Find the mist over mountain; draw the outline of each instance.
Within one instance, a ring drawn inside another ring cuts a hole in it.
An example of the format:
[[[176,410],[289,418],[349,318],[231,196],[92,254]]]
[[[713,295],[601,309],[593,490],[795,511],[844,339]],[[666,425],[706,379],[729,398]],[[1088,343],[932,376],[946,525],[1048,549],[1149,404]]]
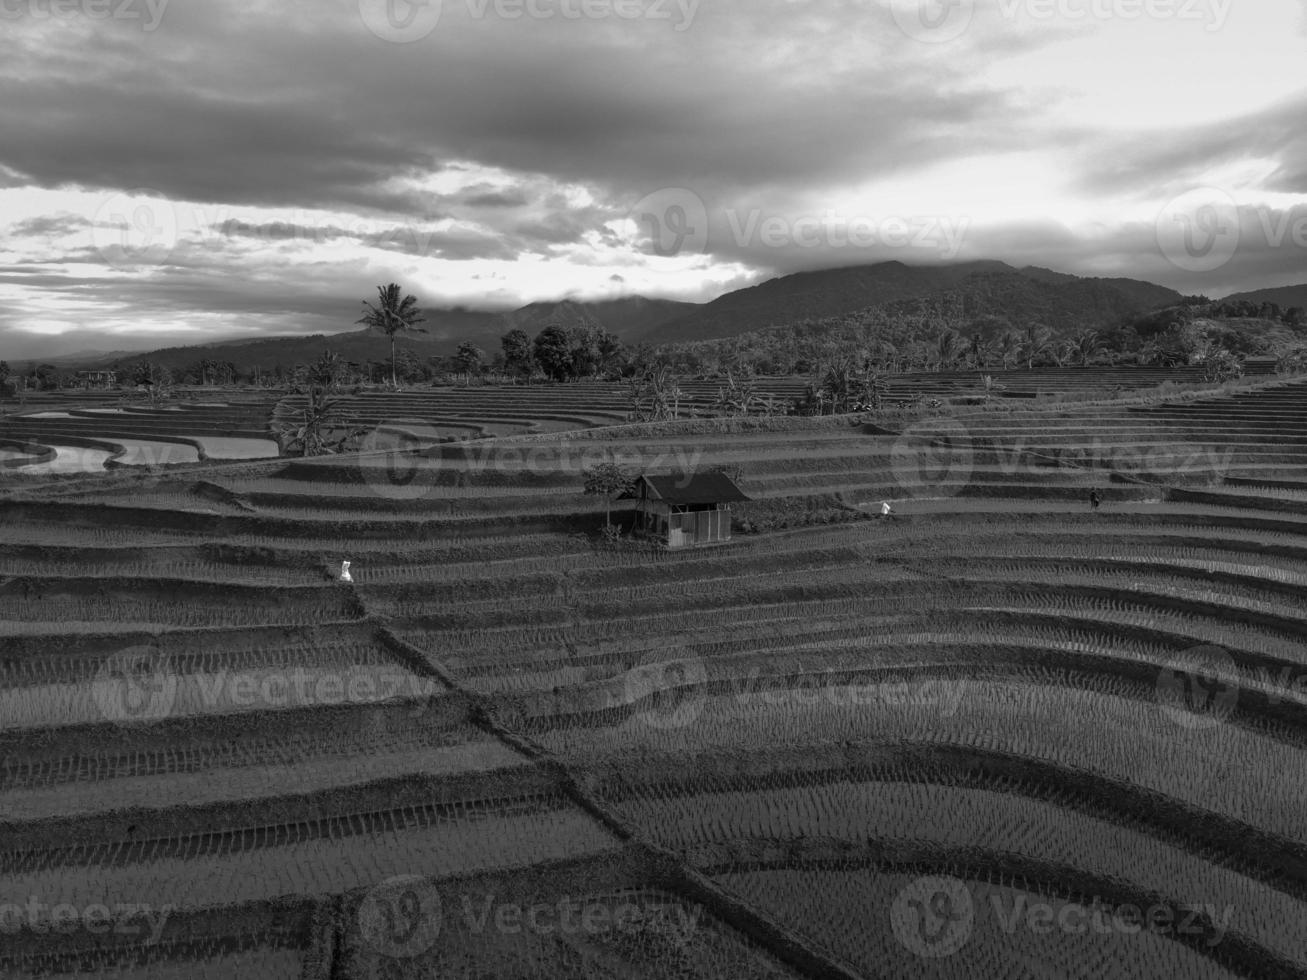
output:
[[[591,327],[606,330],[628,343],[657,336],[667,324],[699,308],[699,304],[635,296],[592,302],[569,300],[534,303],[503,316],[510,329],[522,329],[533,336],[547,327],[556,326],[566,329],[574,327]]]

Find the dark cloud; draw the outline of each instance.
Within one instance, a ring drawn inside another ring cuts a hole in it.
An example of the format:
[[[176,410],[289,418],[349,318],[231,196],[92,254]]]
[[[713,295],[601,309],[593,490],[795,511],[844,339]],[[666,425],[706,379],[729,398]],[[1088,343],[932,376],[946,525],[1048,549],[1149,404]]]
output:
[[[664,24],[641,35],[651,45],[634,56],[627,43],[560,23],[545,27],[458,20],[458,11],[446,11],[448,26],[420,45],[379,50],[358,19],[357,3],[341,2],[311,19],[295,9],[268,8],[261,17],[213,18],[178,11],[153,35],[127,31],[96,38],[97,57],[90,65],[76,60],[78,44],[46,50],[23,44],[22,31],[3,45],[15,64],[32,66],[21,98],[0,102],[0,129],[26,134],[0,148],[0,160],[44,185],[151,189],[178,200],[287,206],[368,207],[403,213],[430,201],[386,186],[396,174],[430,171],[450,157],[625,190],[684,183],[711,191],[790,179],[823,180],[906,166],[940,152],[963,126],[985,133],[985,144],[1016,138],[1004,93],[959,89],[942,98],[937,71],[912,70],[878,59],[821,72],[777,72],[766,58],[740,57],[765,40],[782,4],[771,1],[728,17],[701,9],[695,29],[679,36]],[[519,199],[508,193],[481,202],[504,206]],[[815,42],[796,55],[819,57]]]
[[[62,236],[70,234],[90,226],[91,222],[81,216],[64,213],[50,215],[44,215],[16,222],[8,228],[7,234],[14,237],[33,237]]]
[[[517,208],[525,206],[530,202],[525,192],[516,189],[510,190],[471,188],[458,197],[458,202],[469,207],[480,208]]]
[[[12,222],[5,236],[39,267],[7,260],[0,282],[58,302],[94,300],[106,313],[177,319],[243,316],[261,330],[321,330],[386,277],[413,276],[424,260],[511,262],[568,255],[574,266],[600,266],[626,245],[612,226],[642,197],[665,188],[689,188],[709,210],[707,253],[720,267],[701,281],[686,280],[680,294],[697,300],[770,274],[888,259],[921,262],[988,257],[1100,275],[1140,275],[1183,288],[1194,278],[1166,262],[1146,224],[1090,239],[1055,219],[967,229],[945,215],[906,215],[908,245],[883,224],[854,244],[852,223],[888,220],[898,210],[892,201],[829,232],[794,225],[850,189],[959,159],[1056,147],[1075,155],[1065,179],[1079,194],[1145,198],[1250,157],[1273,162],[1266,189],[1307,194],[1306,96],[1236,120],[1110,137],[1059,113],[1056,92],[984,81],[988,65],[1037,52],[1082,30],[1078,24],[1019,32],[982,9],[975,28],[949,47],[917,44],[898,31],[884,4],[819,0],[708,0],[682,31],[673,22],[508,21],[469,17],[465,3],[446,2],[438,29],[417,44],[389,45],[368,32],[356,0],[170,3],[156,31],[135,23],[6,21],[0,40],[0,188],[85,189],[99,196],[145,190],[218,216],[183,237],[162,265],[140,274],[83,277],[64,274],[63,263],[104,262],[90,243],[51,255],[50,240],[88,232],[86,219],[60,211]],[[1307,277],[1298,249],[1258,247],[1254,238],[1206,282],[1206,291]],[[488,304],[511,305],[514,287],[505,274],[476,270]],[[0,314],[0,329],[36,315],[34,299]],[[327,245],[373,250],[375,262],[341,260]],[[259,218],[259,209],[305,212],[298,222]],[[758,223],[779,214],[790,223],[770,240]]]
[[[1307,192],[1307,186],[1290,174],[1307,172],[1307,138],[1300,123],[1307,115],[1307,92],[1294,100],[1245,117],[1186,129],[1162,130],[1131,139],[1109,138],[1086,132],[1063,137],[1085,148],[1076,185],[1088,193],[1131,191],[1145,192],[1177,182],[1204,183],[1203,175],[1217,168],[1253,158],[1280,160],[1280,170],[1270,178],[1268,189]]]

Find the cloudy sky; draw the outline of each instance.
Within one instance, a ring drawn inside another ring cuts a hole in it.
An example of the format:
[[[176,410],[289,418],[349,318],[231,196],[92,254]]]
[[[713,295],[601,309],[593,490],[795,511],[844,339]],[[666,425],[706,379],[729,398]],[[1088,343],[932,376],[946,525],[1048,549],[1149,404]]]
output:
[[[896,259],[912,264],[991,258],[1091,275],[1128,275],[1207,295],[1307,281],[1307,0],[425,0],[0,0],[0,359],[84,349],[137,349],[218,338],[347,330],[378,282],[400,281],[427,306],[513,307],[541,299],[645,294],[703,301],[779,273]]]

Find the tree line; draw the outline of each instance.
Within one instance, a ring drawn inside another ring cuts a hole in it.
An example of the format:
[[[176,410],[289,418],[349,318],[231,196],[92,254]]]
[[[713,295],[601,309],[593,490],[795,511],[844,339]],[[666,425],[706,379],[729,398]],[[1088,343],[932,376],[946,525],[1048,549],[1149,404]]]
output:
[[[714,377],[724,380],[722,398],[725,411],[742,401],[741,380],[760,375],[808,376],[824,383],[834,371],[833,391],[856,390],[859,404],[875,401],[877,376],[915,372],[980,371],[1017,368],[1134,364],[1160,366],[1211,365],[1212,373],[1231,376],[1246,356],[1293,353],[1305,346],[1293,340],[1307,325],[1303,308],[1282,309],[1274,303],[1187,297],[1175,306],[1128,318],[1108,328],[1075,327],[1033,314],[965,313],[968,301],[920,300],[761,330],[731,338],[630,349],[603,327],[550,325],[533,335],[518,327],[501,336],[498,350],[490,352],[467,340],[450,355],[424,356],[396,345],[402,335],[426,331],[417,299],[394,283],[377,287],[376,302],[363,301],[363,315],[356,321],[390,339],[389,360],[341,361],[334,370],[341,385],[460,383],[558,383],[590,379],[624,380],[640,390],[632,396],[652,418],[675,413],[675,387],[669,377]],[[214,358],[200,358],[176,370],[144,358],[119,370],[117,383],[153,391],[173,384],[294,386],[310,365],[242,365]],[[83,387],[93,382],[50,364],[37,364],[19,375],[0,361],[0,392]],[[1237,329],[1210,321],[1257,320],[1259,329]]]

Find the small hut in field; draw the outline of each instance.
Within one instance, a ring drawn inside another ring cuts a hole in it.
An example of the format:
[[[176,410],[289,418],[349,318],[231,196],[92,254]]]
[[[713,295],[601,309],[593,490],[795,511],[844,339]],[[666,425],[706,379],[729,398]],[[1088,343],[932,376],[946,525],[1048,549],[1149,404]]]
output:
[[[731,504],[750,500],[725,473],[708,472],[689,475],[677,474],[662,476],[642,475],[635,480],[631,490],[621,498],[636,500],[636,529],[658,539],[671,549],[725,543],[731,541]]]

